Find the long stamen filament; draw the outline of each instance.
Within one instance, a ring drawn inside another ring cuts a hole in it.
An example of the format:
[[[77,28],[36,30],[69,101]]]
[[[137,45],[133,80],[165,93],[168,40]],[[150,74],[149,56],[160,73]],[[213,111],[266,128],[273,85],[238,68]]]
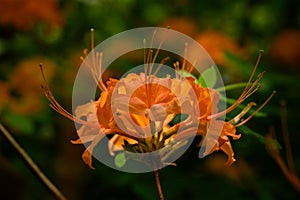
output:
[[[104,83],[103,82],[101,74],[102,74],[102,60],[103,54],[101,51],[100,53],[98,52],[95,53],[94,48],[95,48],[94,43],[94,29],[92,28],[90,29],[91,33],[91,48],[92,64],[89,63],[86,59],[84,59],[88,57],[88,52],[86,48],[84,51],[85,58],[83,57],[81,56],[80,58],[90,71],[94,80],[97,84],[98,88],[102,91],[107,91],[107,89]],[[99,71],[97,68],[98,65]]]
[[[235,103],[225,110],[221,112],[208,116],[207,119],[211,119],[220,117],[224,115],[225,115],[233,110],[239,105],[246,99],[254,93],[260,88],[260,85],[257,85],[265,73],[266,72],[259,73],[256,79],[257,80],[253,80],[254,75],[261,59],[263,52],[263,50],[261,50],[258,57],[254,68],[249,79],[247,84],[242,93],[236,101]]]
[[[102,64],[103,54],[104,53],[100,52],[101,53],[97,52],[97,57],[99,61],[98,62],[100,76],[98,75],[97,74],[99,81],[97,81],[99,89],[106,91],[107,91],[107,89],[104,83],[103,82],[101,74],[102,74]]]
[[[151,63],[149,71],[149,75],[151,75],[153,67],[155,63],[157,57],[162,45],[163,41],[161,41],[159,45],[159,46],[156,51],[153,59]]]
[[[93,70],[91,70],[92,73],[96,73],[92,75],[94,76],[92,77],[96,77],[96,83],[98,83],[98,77],[99,79],[98,74],[96,71],[97,71],[95,65],[96,67],[96,61],[94,47],[94,29],[92,28],[90,29],[91,33],[91,48],[92,58],[92,62]]]
[[[94,50],[94,29],[92,28],[90,29],[91,33],[91,50]]]
[[[248,84],[246,85],[249,85],[253,79],[254,76],[259,64],[261,59],[264,52],[263,50],[260,50],[258,57],[256,61],[255,66],[248,81]],[[247,89],[247,86],[246,87]]]
[[[188,43],[185,43],[184,54],[183,62],[182,67],[182,71],[186,70],[185,69],[186,62],[187,52]]]
[[[144,72],[146,76],[147,72],[147,68],[148,70],[147,64],[147,60],[146,56],[147,58],[146,53],[146,41],[145,37],[143,41],[144,51]]]
[[[251,106],[256,106],[256,103],[252,102],[250,102],[239,114],[229,121],[228,122],[228,123],[233,124],[234,124],[238,123],[243,116],[248,113],[248,111],[253,107]]]
[[[262,109],[271,99],[274,95],[275,95],[276,91],[273,91],[272,93],[261,106],[248,117],[244,120],[241,120],[243,121],[238,124],[234,126],[238,127],[241,126],[251,119],[254,115]]]
[[[172,65],[174,66],[176,79],[179,79],[180,77],[178,73],[179,69],[179,62],[177,61]]]
[[[57,101],[52,93],[48,83],[45,76],[43,69],[43,65],[41,63],[40,65],[40,69],[44,83],[44,85],[41,85],[43,92],[47,99],[49,100],[50,104],[49,106],[54,110],[65,117],[75,122],[80,124],[85,125],[93,126],[93,125],[83,120],[77,118],[64,109]]]
[[[156,76],[161,67],[164,65],[167,60],[169,60],[170,57],[167,57],[163,59],[153,74],[153,76]]]

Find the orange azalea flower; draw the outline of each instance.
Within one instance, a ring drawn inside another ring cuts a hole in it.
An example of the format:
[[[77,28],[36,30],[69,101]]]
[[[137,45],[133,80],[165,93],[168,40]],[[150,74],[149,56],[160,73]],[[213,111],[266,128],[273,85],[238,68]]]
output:
[[[205,150],[204,155],[208,155],[218,150],[222,150],[229,157],[226,164],[230,165],[235,161],[234,154],[229,137],[235,139],[239,139],[240,135],[236,133],[236,127],[244,124],[270,100],[273,94],[251,115],[242,121],[242,118],[255,103],[248,104],[243,111],[227,123],[219,118],[225,115],[236,108],[247,98],[259,89],[258,81],[262,78],[263,73],[259,74],[254,81],[254,75],[262,54],[260,54],[252,74],[245,89],[235,103],[226,110],[218,112],[219,92],[210,88],[206,88],[196,83],[194,78],[190,77],[183,77],[178,73],[179,67],[178,63],[174,64],[176,71],[176,77],[172,78],[168,75],[162,78],[156,76],[157,72],[167,59],[163,59],[160,65],[156,69],[152,74],[155,61],[152,57],[153,50],[149,49],[150,62],[145,62],[144,69],[144,73],[137,74],[131,73],[119,80],[115,79],[111,79],[104,84],[101,77],[96,74],[93,75],[98,84],[99,88],[102,92],[98,100],[76,107],[74,116],[63,109],[54,98],[46,81],[44,85],[44,92],[50,101],[52,108],[66,117],[82,125],[78,131],[79,140],[73,141],[74,144],[80,144],[90,142],[90,144],[82,155],[83,161],[92,168],[92,153],[96,145],[107,135],[111,135],[108,146],[110,154],[114,155],[116,151],[120,151],[124,150],[136,153],[148,153],[154,151],[161,150],[166,146],[175,144],[174,147],[194,136],[194,132],[206,139],[201,141],[200,146],[206,143],[213,144],[213,148]],[[92,73],[101,70],[101,63],[96,66],[90,63],[86,63],[90,68]],[[186,115],[187,117],[175,123],[171,123],[177,115]],[[165,162],[171,151],[161,155],[161,162]],[[183,63],[181,70],[192,71],[191,66],[186,67]],[[101,61],[102,53],[97,53],[94,58]],[[209,128],[212,134],[208,134]],[[222,130],[220,133],[215,130]],[[214,123],[213,127],[209,126]]]

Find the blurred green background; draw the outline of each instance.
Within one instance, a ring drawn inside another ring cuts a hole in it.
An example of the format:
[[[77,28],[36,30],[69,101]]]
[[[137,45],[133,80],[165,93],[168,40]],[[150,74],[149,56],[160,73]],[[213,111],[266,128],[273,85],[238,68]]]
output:
[[[4,124],[45,173],[63,192],[71,200],[88,199],[138,199],[145,200],[158,199],[153,174],[128,174],[111,169],[95,161],[96,170],[91,170],[81,159],[81,155],[85,148],[81,145],[72,145],[69,141],[77,138],[73,123],[51,110],[40,88],[42,81],[38,65],[43,62],[48,80],[56,97],[66,109],[71,110],[72,85],[81,62],[79,58],[84,48],[90,48],[90,28],[94,27],[96,44],[117,33],[133,28],[150,26],[169,27],[189,35],[204,46],[217,64],[222,74],[225,84],[235,83],[247,80],[252,69],[260,49],[264,49],[265,53],[258,71],[266,70],[262,88],[253,98],[259,105],[274,89],[278,93],[263,110],[268,116],[253,118],[248,126],[264,136],[268,134],[270,126],[275,129],[279,142],[283,145],[283,140],[280,121],[280,103],[283,99],[287,105],[287,117],[296,168],[300,166],[300,152],[297,148],[300,144],[299,121],[300,83],[300,2],[296,0],[262,0],[229,1],[167,0],[162,1],[130,0],[79,0],[69,1],[43,0],[0,0],[0,122]],[[161,180],[166,199],[299,199],[299,194],[291,185],[265,149],[265,144],[252,135],[244,134],[240,140],[232,142],[237,161],[230,167],[224,167],[225,157],[222,153],[216,153],[203,159],[197,157],[198,149],[194,147],[178,160],[177,167],[166,167],[161,172]],[[31,172],[10,145],[0,135],[0,199],[55,199]],[[240,94],[238,90],[228,95],[235,98]],[[116,76],[116,71],[110,71],[112,76]],[[285,150],[284,146],[281,152],[284,156]],[[121,70],[127,66],[119,66]]]

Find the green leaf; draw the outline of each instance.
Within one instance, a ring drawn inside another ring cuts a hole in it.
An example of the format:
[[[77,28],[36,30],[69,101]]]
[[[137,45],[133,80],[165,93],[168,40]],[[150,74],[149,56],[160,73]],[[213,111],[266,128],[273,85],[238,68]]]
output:
[[[199,83],[202,87],[207,88],[207,87],[209,88],[213,88],[215,85],[217,81],[217,74],[214,66],[211,66],[202,73],[200,77],[199,75],[198,81],[198,85]]]
[[[118,154],[117,154],[115,158],[115,163],[116,167],[121,168],[126,164],[126,161],[125,152],[123,152]]]

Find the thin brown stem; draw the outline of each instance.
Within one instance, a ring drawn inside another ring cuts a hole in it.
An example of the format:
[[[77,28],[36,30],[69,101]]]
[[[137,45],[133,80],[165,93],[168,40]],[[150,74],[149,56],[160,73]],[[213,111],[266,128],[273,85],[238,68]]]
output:
[[[274,155],[273,157],[275,161],[278,165],[283,173],[287,179],[298,192],[300,192],[300,181],[298,177],[298,176],[291,172],[285,164],[281,156],[279,155]]]
[[[270,128],[269,135],[267,135],[267,149],[269,152],[271,156],[277,164],[283,173],[286,178],[297,191],[300,192],[300,180],[296,173],[292,171],[288,167],[285,163],[279,151],[277,144],[274,143],[275,133],[275,132],[274,128]]]
[[[23,159],[34,172],[37,176],[43,183],[52,193],[57,199],[62,200],[67,200],[67,199],[61,192],[46,176],[39,168],[25,151],[17,142],[10,133],[6,130],[4,126],[0,123],[0,130],[3,134],[3,135],[12,146],[13,146]]]
[[[162,190],[160,181],[159,174],[158,170],[156,170],[154,171],[156,186],[158,191],[159,197],[160,200],[164,200],[164,198]]]
[[[290,170],[293,174],[297,175],[296,169],[294,163],[292,153],[292,148],[291,146],[289,134],[287,122],[286,108],[286,104],[283,100],[281,103],[281,116],[282,132],[285,146],[286,150],[286,153],[287,163]]]

